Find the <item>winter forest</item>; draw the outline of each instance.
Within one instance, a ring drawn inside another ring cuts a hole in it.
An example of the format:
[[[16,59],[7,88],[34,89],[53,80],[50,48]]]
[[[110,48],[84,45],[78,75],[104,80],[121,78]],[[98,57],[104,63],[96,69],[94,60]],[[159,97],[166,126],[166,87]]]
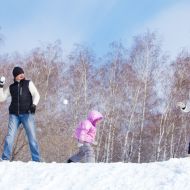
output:
[[[177,158],[186,156],[188,144],[190,139],[190,130],[189,126],[190,120],[189,113],[182,113],[176,106],[176,101],[182,101],[187,102],[189,98],[190,82],[190,54],[185,50],[180,51],[175,59],[171,60],[170,55],[163,51],[161,41],[156,33],[148,31],[143,34],[134,37],[132,45],[128,48],[121,42],[115,42],[111,43],[106,55],[98,57],[91,47],[79,44],[74,45],[72,50],[67,56],[61,47],[65,44],[59,41],[38,47],[25,54],[13,53],[15,54],[0,54],[0,75],[6,76],[6,89],[13,81],[12,70],[14,66],[20,66],[24,68],[26,78],[32,80],[38,89],[41,97],[36,114],[36,121],[38,141],[40,146],[41,155],[45,162],[65,162],[69,156],[77,150],[76,140],[73,136],[74,129],[81,120],[85,119],[88,112],[93,109],[97,109],[103,114],[104,118],[97,130],[97,139],[98,144],[95,148],[96,158],[96,162],[132,162],[139,163],[168,160],[170,158]],[[31,157],[24,129],[21,126],[16,137],[13,150],[12,160],[30,161]],[[2,153],[5,135],[7,134],[8,114],[8,108],[10,100],[0,103],[0,155]],[[68,99],[68,105],[63,104],[64,99]]]

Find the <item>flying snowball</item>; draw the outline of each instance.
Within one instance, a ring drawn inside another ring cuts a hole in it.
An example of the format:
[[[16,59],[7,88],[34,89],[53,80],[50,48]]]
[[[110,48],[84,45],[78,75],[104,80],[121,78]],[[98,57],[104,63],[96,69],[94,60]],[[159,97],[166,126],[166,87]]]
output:
[[[63,104],[67,105],[68,104],[68,100],[66,99],[64,99],[63,102]]]

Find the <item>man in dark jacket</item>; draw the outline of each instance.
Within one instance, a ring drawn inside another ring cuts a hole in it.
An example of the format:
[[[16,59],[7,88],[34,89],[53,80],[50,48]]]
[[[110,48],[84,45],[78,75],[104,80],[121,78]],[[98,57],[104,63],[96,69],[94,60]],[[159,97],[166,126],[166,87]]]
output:
[[[32,159],[34,161],[40,162],[41,158],[40,157],[39,147],[37,142],[35,128],[35,118],[34,116],[37,104],[38,104],[40,97],[40,96],[33,82],[25,79],[24,70],[20,67],[16,67],[13,69],[14,83],[10,85],[8,89],[4,90],[3,89],[4,84],[5,82],[5,78],[3,77],[0,78],[0,102],[2,102],[6,100],[10,95],[12,99],[9,108],[9,114],[8,133],[5,139],[4,148],[2,156],[3,161],[4,160],[10,160],[14,139],[15,137],[20,124],[22,124],[28,138]]]

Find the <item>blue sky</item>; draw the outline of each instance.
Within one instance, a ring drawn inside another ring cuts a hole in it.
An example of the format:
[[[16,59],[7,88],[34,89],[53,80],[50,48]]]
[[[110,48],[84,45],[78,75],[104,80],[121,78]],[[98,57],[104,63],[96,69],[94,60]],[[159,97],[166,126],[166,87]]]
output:
[[[98,55],[102,55],[109,50],[109,44],[113,41],[123,41],[126,45],[130,45],[133,36],[143,33],[148,29],[152,31],[157,31],[163,40],[163,48],[168,51],[171,55],[174,55],[184,47],[190,48],[190,0],[160,0],[156,1],[150,0],[71,0],[34,0],[30,1],[26,0],[0,0],[0,32],[4,37],[4,42],[0,48],[0,52],[12,52],[17,51],[23,53],[30,51],[31,49],[41,45],[41,44],[52,43],[58,39],[61,39],[64,52],[69,52],[72,48],[74,43],[81,43],[90,46]]]

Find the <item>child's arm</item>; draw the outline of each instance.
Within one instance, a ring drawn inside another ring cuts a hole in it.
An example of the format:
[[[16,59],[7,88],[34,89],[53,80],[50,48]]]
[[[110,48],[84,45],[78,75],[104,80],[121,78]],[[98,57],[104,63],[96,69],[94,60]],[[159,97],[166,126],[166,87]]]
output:
[[[85,121],[80,124],[81,125],[80,128],[80,132],[79,139],[78,139],[81,143],[81,141],[86,142],[92,143],[92,138],[88,133],[90,129],[92,126],[92,125],[89,121]]]

